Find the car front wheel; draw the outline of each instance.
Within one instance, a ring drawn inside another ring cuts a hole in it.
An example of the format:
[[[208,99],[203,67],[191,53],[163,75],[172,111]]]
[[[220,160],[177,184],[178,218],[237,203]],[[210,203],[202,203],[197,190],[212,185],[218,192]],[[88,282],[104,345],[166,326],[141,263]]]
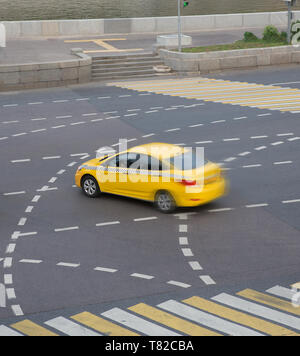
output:
[[[87,176],[83,178],[82,183],[82,189],[85,195],[86,195],[91,198],[94,198],[100,195],[100,189],[98,184],[95,178],[91,176]]]
[[[157,193],[155,199],[155,205],[157,209],[163,213],[167,213],[166,214],[173,212],[176,208],[176,203],[174,199],[170,193],[166,191],[161,191]]]

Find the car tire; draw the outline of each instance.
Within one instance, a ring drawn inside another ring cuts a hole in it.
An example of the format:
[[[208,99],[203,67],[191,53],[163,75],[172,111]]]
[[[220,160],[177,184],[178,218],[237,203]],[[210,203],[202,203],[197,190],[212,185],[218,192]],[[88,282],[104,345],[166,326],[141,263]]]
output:
[[[81,186],[84,193],[84,194],[90,198],[95,198],[99,196],[101,192],[97,181],[94,177],[90,176],[84,176],[82,180]]]
[[[168,214],[172,212],[177,208],[176,203],[172,195],[167,191],[160,191],[156,193],[155,200],[155,206],[159,211],[163,213]]]

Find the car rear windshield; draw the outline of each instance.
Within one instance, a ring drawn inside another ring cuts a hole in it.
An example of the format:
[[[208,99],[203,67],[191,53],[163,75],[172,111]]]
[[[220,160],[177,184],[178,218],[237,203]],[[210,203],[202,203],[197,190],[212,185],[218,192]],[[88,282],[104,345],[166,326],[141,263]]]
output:
[[[202,150],[198,150],[194,147],[193,149],[189,151],[179,155],[171,157],[170,160],[171,165],[175,168],[179,170],[191,170],[202,167],[204,165],[208,163],[208,161],[204,159],[204,151]]]

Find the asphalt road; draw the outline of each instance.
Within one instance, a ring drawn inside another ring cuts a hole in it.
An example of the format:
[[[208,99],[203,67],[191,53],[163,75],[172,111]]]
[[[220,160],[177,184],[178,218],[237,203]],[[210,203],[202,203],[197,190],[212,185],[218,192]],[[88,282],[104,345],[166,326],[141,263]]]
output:
[[[300,281],[299,202],[299,114],[203,101],[136,91],[96,83],[89,85],[45,90],[0,94],[0,157],[1,169],[0,192],[0,282],[6,285],[6,308],[0,308],[0,322],[6,325],[29,317],[39,323],[59,315],[66,316],[86,310],[99,313],[114,307],[126,308],[142,301],[153,305],[171,299],[178,300],[196,295],[209,298],[220,292],[235,293],[247,287],[263,291],[275,285],[289,286]],[[74,187],[74,175],[77,167],[103,146],[115,147],[120,138],[127,138],[129,146],[158,141],[189,145],[203,145],[208,159],[224,163],[230,183],[230,191],[227,196],[207,206],[194,209],[179,209],[175,215],[161,215],[148,203],[106,195],[94,200],[87,199],[79,189]],[[266,84],[281,83],[282,87],[300,88],[299,71],[297,67],[282,67],[264,71],[247,71],[208,76],[215,79]]]

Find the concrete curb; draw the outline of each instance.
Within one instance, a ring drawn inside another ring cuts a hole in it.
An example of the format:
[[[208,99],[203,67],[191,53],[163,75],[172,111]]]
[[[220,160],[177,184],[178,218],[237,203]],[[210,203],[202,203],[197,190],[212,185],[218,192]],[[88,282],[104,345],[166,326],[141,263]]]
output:
[[[100,19],[76,20],[56,20],[34,21],[13,21],[3,22],[6,28],[7,35],[7,39],[16,39],[22,37],[44,37],[97,35],[126,34],[177,33],[177,17],[150,17],[148,18],[134,18]],[[287,12],[267,12],[263,13],[251,13],[237,14],[215,15],[182,16],[182,28],[184,32],[188,32],[206,30],[248,28],[261,28],[271,24],[275,26],[287,26],[288,21]],[[300,19],[300,11],[294,11],[295,19]]]
[[[300,48],[292,46],[283,46],[279,47],[259,48],[228,51],[222,51],[199,53],[183,53],[175,52],[164,49],[159,50],[159,54],[165,64],[170,67],[175,71],[186,74],[191,73],[196,73],[200,74],[230,69],[254,68],[257,67],[275,65],[285,64],[300,63]]]
[[[65,60],[56,62],[10,65],[0,66],[0,91],[4,91],[26,89],[53,87],[90,82],[91,78],[91,72],[92,58],[81,52],[74,52],[78,59],[70,60]]]

